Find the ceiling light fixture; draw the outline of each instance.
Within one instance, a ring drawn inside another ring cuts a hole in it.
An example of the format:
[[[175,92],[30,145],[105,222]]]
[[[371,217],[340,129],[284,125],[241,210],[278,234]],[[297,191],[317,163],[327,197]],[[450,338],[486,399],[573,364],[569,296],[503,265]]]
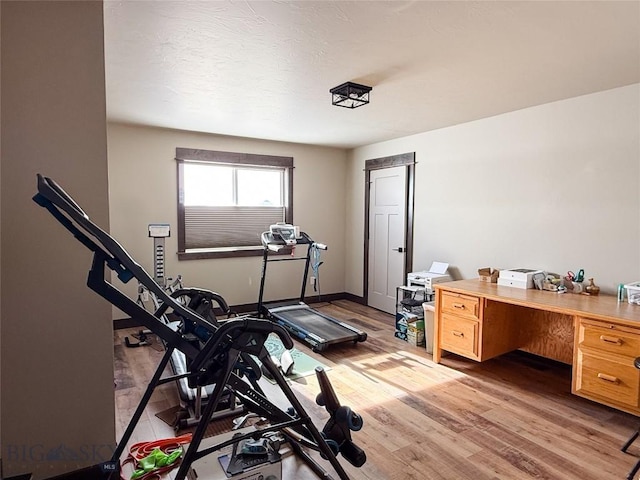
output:
[[[369,93],[372,89],[372,87],[367,86],[351,82],[347,82],[329,90],[332,95],[332,105],[353,109],[369,103]]]

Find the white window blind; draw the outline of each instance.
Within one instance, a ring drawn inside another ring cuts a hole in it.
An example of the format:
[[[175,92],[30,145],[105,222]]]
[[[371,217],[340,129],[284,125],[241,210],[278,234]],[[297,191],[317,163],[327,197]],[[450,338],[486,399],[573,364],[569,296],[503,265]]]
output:
[[[271,224],[285,221],[285,208],[281,206],[219,206],[185,206],[185,249],[192,249],[246,247],[252,247],[261,246],[260,234],[268,229]]]

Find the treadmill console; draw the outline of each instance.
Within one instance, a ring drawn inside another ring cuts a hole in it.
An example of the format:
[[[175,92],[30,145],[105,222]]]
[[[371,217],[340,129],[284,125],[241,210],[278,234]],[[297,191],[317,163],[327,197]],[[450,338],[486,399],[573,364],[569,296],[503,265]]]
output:
[[[270,232],[273,237],[280,237],[286,245],[295,245],[296,243],[297,234],[296,227],[292,225],[284,223],[278,223],[270,226]]]

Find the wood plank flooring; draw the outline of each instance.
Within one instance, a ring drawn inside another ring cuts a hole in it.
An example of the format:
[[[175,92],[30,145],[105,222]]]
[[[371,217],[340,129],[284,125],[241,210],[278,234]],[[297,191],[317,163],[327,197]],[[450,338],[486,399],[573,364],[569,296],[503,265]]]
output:
[[[330,367],[328,374],[343,404],[349,405],[364,418],[364,427],[352,437],[367,453],[367,463],[358,470],[342,460],[352,479],[389,480],[429,479],[457,479],[480,480],[508,479],[589,480],[624,479],[640,454],[640,440],[625,454],[618,450],[640,423],[640,418],[571,395],[571,372],[568,366],[518,352],[505,355],[480,364],[454,355],[446,356],[438,366],[422,347],[413,347],[393,336],[394,323],[392,316],[349,301],[315,305],[321,311],[359,326],[369,333],[365,343],[337,345],[319,356],[297,341],[295,347]],[[115,333],[117,430],[120,437],[162,353],[151,348],[126,349],[122,344],[123,338],[132,331],[122,330]],[[157,390],[133,438],[134,442],[174,436],[174,430],[157,418],[154,414],[178,404],[174,385],[165,385]],[[291,384],[320,429],[329,415],[313,401],[319,390],[315,377],[311,375]],[[291,461],[285,467],[284,479],[316,478],[307,467]]]

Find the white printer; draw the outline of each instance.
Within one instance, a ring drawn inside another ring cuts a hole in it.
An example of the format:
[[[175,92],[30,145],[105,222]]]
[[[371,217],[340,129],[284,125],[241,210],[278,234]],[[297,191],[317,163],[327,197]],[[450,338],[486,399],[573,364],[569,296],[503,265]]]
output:
[[[409,273],[407,276],[407,286],[412,286],[424,288],[426,293],[431,294],[433,293],[433,285],[445,282],[452,281],[451,277],[447,272],[449,265],[448,263],[438,262],[433,262],[429,270],[430,271],[421,271]]]

